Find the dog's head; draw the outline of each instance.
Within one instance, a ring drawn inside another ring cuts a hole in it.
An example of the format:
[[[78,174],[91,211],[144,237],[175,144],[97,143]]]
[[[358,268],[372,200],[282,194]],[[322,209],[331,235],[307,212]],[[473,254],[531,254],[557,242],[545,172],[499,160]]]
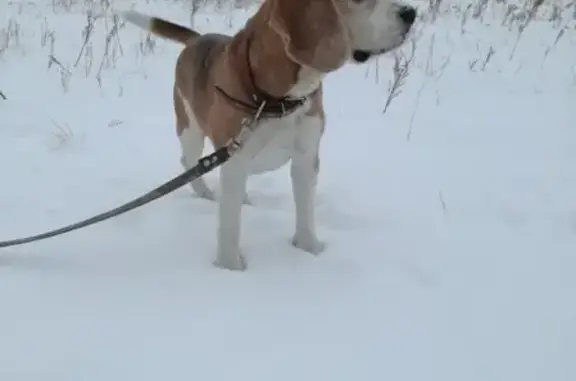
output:
[[[416,18],[416,9],[395,0],[271,0],[272,6],[270,25],[282,38],[288,55],[297,62],[323,72],[328,72],[339,69],[349,58],[358,63],[364,63],[372,57],[386,53],[400,46],[405,40]]]

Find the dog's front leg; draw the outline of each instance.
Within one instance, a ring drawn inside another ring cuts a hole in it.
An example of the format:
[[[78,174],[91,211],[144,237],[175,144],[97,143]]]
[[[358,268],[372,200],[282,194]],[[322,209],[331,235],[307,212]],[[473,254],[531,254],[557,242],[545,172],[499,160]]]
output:
[[[245,197],[247,178],[247,170],[244,161],[239,157],[233,157],[229,162],[224,164],[221,168],[220,175],[221,193],[219,201],[218,227],[217,236],[217,257],[214,264],[219,267],[231,270],[246,270],[246,263],[240,248],[241,218],[241,212]]]
[[[313,254],[318,254],[324,250],[325,244],[319,241],[316,234],[315,213],[315,199],[319,168],[319,159],[318,155],[319,143],[322,133],[323,127],[320,118],[307,117],[300,127],[296,140],[295,150],[291,163],[291,175],[296,218],[295,229],[295,234],[292,241],[294,246]]]

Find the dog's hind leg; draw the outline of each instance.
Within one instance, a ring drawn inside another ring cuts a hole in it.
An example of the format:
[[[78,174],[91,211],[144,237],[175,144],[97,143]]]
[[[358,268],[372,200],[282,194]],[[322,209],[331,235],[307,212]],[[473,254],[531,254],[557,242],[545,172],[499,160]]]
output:
[[[184,168],[187,170],[195,166],[202,155],[204,147],[205,136],[198,126],[192,124],[182,131],[181,135],[179,136],[182,150],[181,162]],[[211,200],[215,200],[214,192],[208,187],[203,177],[200,177],[190,183],[193,190],[199,197]]]
[[[176,116],[177,131],[181,145],[182,152],[181,161],[183,167],[187,170],[195,166],[202,155],[206,138],[204,133],[198,124],[188,101],[184,98],[179,90],[175,87],[174,97]],[[202,177],[191,182],[191,186],[193,190],[199,197],[214,201],[216,200],[214,193],[207,185]],[[243,204],[251,204],[247,194],[245,192]]]
[[[188,101],[184,98],[179,90],[175,87],[174,96],[177,130],[182,150],[181,163],[186,170],[196,166],[203,153],[204,145],[206,137],[198,124]],[[211,200],[215,200],[214,193],[207,185],[204,179],[201,177],[190,183],[193,190],[199,197]]]

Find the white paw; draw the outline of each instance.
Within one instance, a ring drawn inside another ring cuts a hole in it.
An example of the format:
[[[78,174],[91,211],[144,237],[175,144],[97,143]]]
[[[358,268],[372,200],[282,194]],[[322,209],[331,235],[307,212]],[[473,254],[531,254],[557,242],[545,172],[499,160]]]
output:
[[[217,259],[212,263],[217,267],[223,269],[234,271],[245,271],[247,268],[246,260],[244,258],[241,254],[237,254],[233,255],[218,255]]]
[[[325,250],[326,244],[320,241],[315,237],[311,235],[300,235],[296,234],[292,240],[292,245],[302,250],[315,255],[319,254]]]

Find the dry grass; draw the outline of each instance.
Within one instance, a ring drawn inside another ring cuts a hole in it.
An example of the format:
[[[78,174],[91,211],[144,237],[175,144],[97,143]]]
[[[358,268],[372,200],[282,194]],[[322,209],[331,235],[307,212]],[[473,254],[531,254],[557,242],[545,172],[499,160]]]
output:
[[[436,40],[434,32],[431,38],[423,39],[427,28],[432,27],[441,19],[456,17],[459,21],[461,35],[466,35],[470,23],[483,24],[494,23],[495,15],[499,15],[499,24],[515,36],[513,46],[508,52],[509,61],[513,59],[527,29],[535,22],[547,22],[550,28],[558,29],[555,39],[546,50],[542,58],[542,65],[566,35],[573,30],[576,17],[576,0],[471,0],[428,0],[427,6],[421,8],[418,23],[409,43],[394,55],[391,70],[392,78],[388,85],[388,94],[383,106],[384,113],[390,109],[394,100],[398,99],[416,66],[420,64],[415,58],[417,51],[427,51],[424,74],[434,80],[438,80],[450,62],[450,57],[441,58],[438,64],[435,53]],[[126,52],[120,32],[126,25],[115,13],[114,0],[50,0],[51,11],[56,14],[75,13],[81,12],[85,18],[85,25],[77,31],[79,38],[78,50],[73,59],[58,58],[57,49],[59,42],[54,28],[49,24],[48,17],[44,17],[40,25],[40,44],[47,52],[48,69],[57,68],[63,93],[70,91],[71,79],[80,73],[84,78],[93,78],[101,89],[104,85],[105,72],[117,68],[117,62]],[[190,11],[190,23],[194,25],[195,15],[204,7],[224,9],[242,8],[262,1],[259,0],[173,0]],[[10,48],[20,46],[22,29],[17,16],[9,19],[0,29],[0,60]],[[492,45],[485,49],[477,48],[477,56],[469,59],[468,68],[472,73],[486,71],[494,56],[504,54]],[[141,34],[141,40],[132,44],[140,57],[156,54],[157,40],[151,35]],[[380,78],[379,65],[375,65],[376,81]],[[417,93],[421,95],[427,83],[423,83]],[[0,91],[1,99],[6,99],[5,95]],[[121,0],[116,0],[123,7]]]
[[[388,96],[384,106],[383,113],[385,113],[392,102],[392,100],[399,96],[402,88],[406,81],[409,75],[409,68],[414,59],[416,50],[416,45],[413,41],[409,41],[411,48],[409,55],[404,54],[404,51],[394,52],[394,63],[392,73],[394,78],[389,82]]]
[[[52,122],[55,128],[51,133],[51,141],[49,144],[49,148],[53,150],[59,150],[63,148],[70,143],[74,136],[74,132],[67,123],[60,123],[52,119]]]
[[[6,26],[0,29],[0,59],[3,55],[11,46],[19,45],[20,41],[20,37],[21,31],[20,25],[15,18],[10,18]]]
[[[423,39],[426,28],[434,28],[434,24],[441,19],[458,18],[460,27],[460,35],[467,35],[470,25],[473,31],[478,25],[491,26],[499,18],[500,27],[506,28],[513,41],[512,47],[507,53],[508,60],[512,61],[526,32],[534,22],[545,23],[550,30],[557,30],[556,38],[544,51],[541,67],[543,66],[547,58],[569,32],[576,29],[576,0],[550,0],[545,2],[541,0],[481,0],[469,1],[429,0],[426,11],[420,13],[418,25],[411,37],[411,41],[395,54],[391,72],[392,79],[389,84],[386,98],[383,109],[384,114],[390,109],[394,100],[399,98],[413,73],[422,60],[414,60],[414,52],[418,49],[420,58],[425,57],[425,66],[417,77],[419,84],[411,114],[406,139],[410,140],[421,97],[430,81],[437,81],[451,63],[451,56],[435,59],[436,32],[428,33],[429,38]],[[476,47],[477,55],[468,60],[468,70],[472,73],[486,71],[496,55],[502,56],[506,47],[500,46],[498,52],[496,46],[481,47],[478,41]],[[427,50],[427,55],[421,54]],[[518,70],[523,66],[521,62]]]

